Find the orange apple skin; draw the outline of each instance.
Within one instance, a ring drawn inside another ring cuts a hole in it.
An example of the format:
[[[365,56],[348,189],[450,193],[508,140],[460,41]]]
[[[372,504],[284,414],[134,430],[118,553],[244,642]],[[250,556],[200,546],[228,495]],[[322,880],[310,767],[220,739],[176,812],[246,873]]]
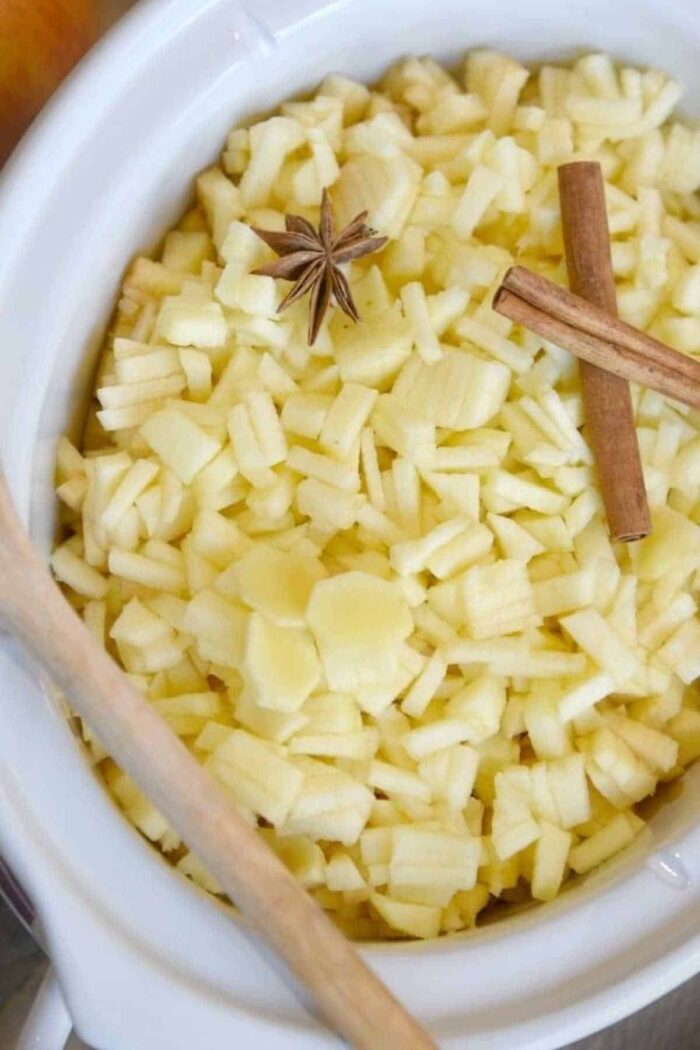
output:
[[[94,41],[98,30],[97,6],[95,0],[0,0],[0,165],[4,161],[32,119],[61,81]]]

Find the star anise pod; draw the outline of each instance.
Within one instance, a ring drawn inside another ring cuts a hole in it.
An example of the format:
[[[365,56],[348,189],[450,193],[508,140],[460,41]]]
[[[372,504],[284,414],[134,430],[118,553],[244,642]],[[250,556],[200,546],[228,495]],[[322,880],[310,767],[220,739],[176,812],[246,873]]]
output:
[[[347,278],[341,269],[342,264],[380,250],[388,240],[366,225],[367,211],[360,213],[339,233],[335,232],[330,197],[324,188],[322,199],[319,230],[301,216],[289,215],[285,216],[285,231],[270,231],[253,228],[255,233],[280,256],[279,260],[256,269],[253,273],[295,281],[293,287],[280,304],[278,312],[293,304],[309,291],[311,294],[307,344],[313,345],[332,298],[348,317],[357,322],[359,318]]]

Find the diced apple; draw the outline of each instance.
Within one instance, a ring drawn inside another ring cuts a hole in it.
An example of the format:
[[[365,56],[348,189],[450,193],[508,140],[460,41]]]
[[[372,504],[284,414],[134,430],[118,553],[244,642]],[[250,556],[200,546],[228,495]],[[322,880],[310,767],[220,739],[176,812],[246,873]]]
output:
[[[315,584],[326,576],[326,570],[317,558],[302,551],[281,551],[267,544],[261,543],[251,548],[236,564],[233,571],[241,600],[274,622],[284,626],[304,626],[307,606]]]
[[[554,759],[563,757],[568,754],[571,748],[570,732],[567,727],[561,720],[558,709],[558,702],[554,697],[533,693],[526,698],[524,706],[524,719],[531,744],[539,759]]]
[[[608,721],[614,731],[646,764],[662,773],[667,773],[675,767],[678,756],[678,743],[667,735],[649,726],[618,714],[608,715]]]
[[[343,382],[352,382],[381,390],[386,388],[409,356],[412,348],[412,333],[397,303],[372,320],[371,336],[360,326],[348,325],[334,335],[335,355]]]
[[[55,577],[78,594],[82,595],[87,598],[98,599],[104,598],[108,589],[108,582],[97,570],[87,563],[64,544],[53,552],[51,559],[51,567]]]
[[[571,844],[571,833],[562,830],[549,822],[541,822],[541,834],[535,845],[535,854],[532,881],[532,896],[540,900],[551,900],[558,894],[565,872]]]
[[[364,890],[366,883],[356,865],[348,853],[341,850],[336,850],[329,859],[326,868],[326,883],[331,890],[341,891]]]
[[[140,431],[143,438],[163,462],[174,471],[183,483],[190,483],[198,472],[209,463],[220,450],[222,446],[182,413],[169,409],[164,409],[149,417],[142,426]]]
[[[462,430],[471,429],[484,425],[497,414],[506,398],[510,382],[510,372],[504,365],[496,361],[485,360],[467,351],[445,348],[442,358],[432,362],[420,361],[415,357],[404,367],[394,386],[394,394],[400,398],[406,410],[414,412],[439,426]]]
[[[189,602],[183,620],[183,629],[195,637],[199,652],[205,658],[228,667],[239,667],[243,656],[244,636],[246,625],[246,614],[243,608],[212,590],[203,589]]]
[[[398,932],[422,939],[427,939],[438,936],[440,930],[441,908],[415,904],[409,904],[393,900],[389,897],[374,892],[370,897],[372,905],[380,916],[390,927]]]
[[[214,753],[208,764],[214,774],[224,782],[238,800],[278,828],[285,822],[302,788],[304,777],[302,772],[280,752],[277,746],[261,740],[242,730],[233,730],[229,737]]]
[[[448,702],[445,712],[449,717],[457,719],[468,727],[470,733],[466,738],[470,743],[477,744],[486,740],[498,732],[506,703],[506,693],[504,680],[492,674],[483,674],[459,689]]]
[[[390,796],[421,799],[425,801],[430,801],[432,795],[430,786],[416,774],[410,771],[380,760],[375,760],[371,765],[368,781],[369,785]]]
[[[412,620],[408,606],[395,585],[362,572],[349,572],[316,583],[307,610],[308,623],[319,645],[328,679],[328,655],[332,657],[336,672],[340,662],[347,667],[347,673],[352,680],[372,679],[371,669],[380,657],[380,667],[383,663],[383,654],[396,648],[412,632]],[[363,660],[367,666],[362,668]]]
[[[395,238],[401,234],[413,206],[422,174],[421,167],[404,155],[398,153],[380,157],[369,154],[350,160],[342,167],[340,177],[334,189],[334,196],[340,222],[349,222],[357,214],[365,210],[369,212],[369,223],[383,234]]]
[[[479,639],[514,633],[537,625],[541,621],[536,607],[534,594],[523,561],[505,559],[488,566],[475,566],[467,571],[460,579],[460,586],[465,618],[472,637]]]
[[[430,785],[434,799],[444,799],[452,810],[458,811],[464,809],[469,801],[476,777],[480,758],[479,752],[465,744],[457,744],[431,753],[420,761],[418,767],[420,778]]]
[[[504,773],[497,773],[495,779],[495,789],[496,793],[493,808],[492,835],[493,844],[497,855],[501,860],[505,860],[524,849],[540,837],[541,828],[532,817],[526,796],[504,777]]]
[[[338,769],[309,758],[298,758],[297,765],[304,775],[302,788],[281,831],[284,836],[291,834],[304,834],[315,840],[334,840],[346,846],[351,846],[357,841],[367,822],[372,805],[373,797],[366,787]]]
[[[377,392],[355,383],[345,383],[328,410],[319,433],[319,443],[341,459],[347,457],[358,439],[376,400]]]
[[[592,606],[562,618],[561,624],[577,643],[603,671],[610,675],[616,685],[622,688],[632,678],[639,673],[641,665],[638,656],[624,644],[606,619]]]
[[[280,838],[276,832],[271,829],[260,829],[260,833],[265,839],[275,853],[301,884],[308,889],[323,885],[326,880],[327,868],[324,854],[319,845],[302,835],[285,838]]]
[[[253,694],[261,706],[284,712],[297,711],[319,682],[320,668],[314,643],[309,633],[299,628],[278,626],[258,613],[252,613],[248,618],[248,622],[242,671]]]
[[[632,842],[643,826],[643,822],[631,813],[620,813],[615,817],[601,830],[571,849],[568,862],[577,874],[583,874],[593,869],[623,849]]]

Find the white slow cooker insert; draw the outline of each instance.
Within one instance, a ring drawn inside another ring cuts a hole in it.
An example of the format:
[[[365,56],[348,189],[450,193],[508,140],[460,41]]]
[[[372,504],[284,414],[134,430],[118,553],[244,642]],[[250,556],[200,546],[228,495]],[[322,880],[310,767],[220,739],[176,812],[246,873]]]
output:
[[[37,543],[48,552],[53,525],[52,463],[56,437],[78,419],[91,383],[91,369],[122,273],[132,255],[153,245],[186,205],[193,176],[216,156],[232,123],[313,87],[331,70],[371,81],[400,54],[420,52],[455,61],[471,46],[495,46],[526,60],[570,57],[583,48],[598,48],[630,61],[664,67],[688,85],[684,109],[700,116],[700,13],[692,0],[671,4],[655,0],[568,0],[465,2],[461,0],[250,0],[148,0],[103,42],[48,108],[4,175],[0,195],[0,415],[2,467]],[[33,899],[77,1029],[88,1043],[113,1050],[213,1050],[230,1041],[273,1049],[328,1047],[335,1040],[302,1006],[277,969],[226,910],[184,881],[129,827],[96,781],[58,708],[8,639],[0,642],[0,847]],[[700,773],[694,769],[681,796],[654,817],[651,837],[554,903],[483,930],[439,943],[366,949],[371,964],[445,1047],[469,1046],[473,1050],[542,1050],[561,1046],[632,1011],[700,969],[700,831],[695,801]]]

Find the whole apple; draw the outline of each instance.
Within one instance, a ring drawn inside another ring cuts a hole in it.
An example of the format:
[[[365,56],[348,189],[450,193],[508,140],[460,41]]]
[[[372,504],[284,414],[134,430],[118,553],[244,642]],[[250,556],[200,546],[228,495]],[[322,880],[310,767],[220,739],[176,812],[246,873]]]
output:
[[[97,0],[0,0],[0,164],[4,161],[30,122],[60,82],[95,40],[98,31]]]

